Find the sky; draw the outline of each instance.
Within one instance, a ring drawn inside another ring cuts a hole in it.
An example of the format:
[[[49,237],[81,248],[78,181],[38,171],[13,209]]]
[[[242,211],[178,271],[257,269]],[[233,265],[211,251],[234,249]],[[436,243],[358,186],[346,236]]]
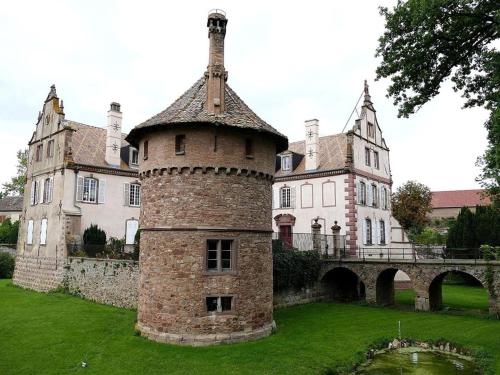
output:
[[[410,180],[417,180],[435,190],[473,189],[480,187],[475,180],[481,170],[474,163],[486,148],[486,131],[483,125],[489,114],[483,109],[462,109],[463,99],[445,82],[439,95],[408,119],[400,119],[391,99],[385,98],[388,80],[375,81],[375,70],[380,60],[374,57],[378,39],[384,30],[384,19],[379,15],[378,6],[394,6],[397,0],[306,1],[234,1],[229,0],[139,1],[10,1],[3,4],[0,13],[0,40],[2,48],[0,69],[0,184],[7,181],[16,173],[16,150],[26,147],[51,84],[55,84],[59,98],[63,99],[67,119],[104,127],[110,102],[121,102],[124,132],[166,108],[204,74],[208,60],[207,16],[210,9],[218,8],[226,10],[228,21],[225,48],[225,66],[229,74],[228,83],[258,115],[293,141],[304,139],[304,120],[319,118],[321,136],[340,133],[363,89],[363,80],[367,79],[381,129],[390,151],[391,167],[395,188]],[[353,127],[353,117],[346,128]]]

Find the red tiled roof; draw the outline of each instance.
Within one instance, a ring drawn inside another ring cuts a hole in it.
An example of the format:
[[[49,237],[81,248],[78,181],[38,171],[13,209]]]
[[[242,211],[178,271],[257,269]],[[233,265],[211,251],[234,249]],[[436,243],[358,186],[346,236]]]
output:
[[[484,196],[483,198],[482,194],[485,190],[477,189],[472,190],[441,191],[432,192],[432,208],[460,208],[465,206],[468,207],[474,207],[477,205],[487,205],[491,203],[490,197]]]

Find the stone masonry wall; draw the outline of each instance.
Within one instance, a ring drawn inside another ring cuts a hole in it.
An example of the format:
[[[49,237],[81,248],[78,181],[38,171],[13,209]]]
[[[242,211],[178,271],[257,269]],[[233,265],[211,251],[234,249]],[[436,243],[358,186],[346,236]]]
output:
[[[127,260],[118,260],[87,258],[69,258],[65,267],[64,286],[72,293],[93,301],[114,306],[128,308],[136,308],[138,299],[138,291],[139,269],[138,262]]]

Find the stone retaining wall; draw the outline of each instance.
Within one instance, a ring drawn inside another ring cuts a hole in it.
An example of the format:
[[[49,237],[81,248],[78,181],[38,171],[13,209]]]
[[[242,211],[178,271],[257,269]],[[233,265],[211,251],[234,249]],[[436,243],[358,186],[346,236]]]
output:
[[[138,292],[139,270],[138,262],[127,260],[119,260],[88,258],[83,258],[69,257],[65,268],[64,285],[71,293],[79,295],[84,298],[97,302],[114,306],[128,308],[136,308],[138,300]]]
[[[318,301],[326,298],[327,296],[324,290],[318,282],[317,284],[298,290],[287,290],[279,292],[275,292],[273,298],[273,302],[274,308],[278,308],[291,306],[301,304],[309,303]]]

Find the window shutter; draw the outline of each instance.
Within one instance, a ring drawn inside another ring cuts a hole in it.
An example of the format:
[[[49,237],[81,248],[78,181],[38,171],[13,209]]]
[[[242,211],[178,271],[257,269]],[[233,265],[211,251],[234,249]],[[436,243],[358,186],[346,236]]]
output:
[[[39,202],[42,203],[46,203],[45,198],[44,200],[45,189],[45,185],[46,179],[43,179],[39,182],[40,186],[40,197]]]
[[[280,206],[280,189],[276,188],[277,189],[273,189],[272,194],[273,204],[273,208],[279,208]]]
[[[30,245],[33,243],[33,220],[29,220],[28,222],[27,237],[27,244],[31,244]]]
[[[33,180],[31,184],[30,199],[30,204],[33,205],[35,204],[35,192],[36,182],[34,181]]]
[[[48,202],[52,202],[53,196],[53,192],[54,184],[53,186],[54,178],[52,177],[50,177],[49,184],[49,189]]]
[[[124,204],[125,206],[129,206],[130,204],[130,185],[129,183],[125,183],[124,186]]]
[[[367,243],[367,228],[366,219],[363,219],[362,223],[363,239],[363,244],[366,245]]]
[[[291,187],[290,190],[290,206],[291,208],[295,208],[295,200],[296,196],[295,191],[296,190],[295,187]]]
[[[42,219],[41,223],[40,232],[40,244],[44,245],[46,244],[47,226],[48,222],[47,219]]]
[[[84,177],[78,176],[77,178],[76,197],[76,201],[80,201],[79,202],[83,201],[84,179]]]
[[[101,204],[105,203],[106,185],[106,180],[104,179],[99,179],[98,182],[98,203]]]
[[[375,220],[376,224],[376,242],[377,244],[381,244],[380,227],[380,222],[379,220]]]
[[[361,202],[361,188],[360,181],[357,181],[356,184],[356,195],[357,203],[360,204]]]
[[[126,225],[126,234],[125,236],[127,245],[134,244],[135,236],[138,229],[138,224],[139,224],[137,220],[127,220]]]
[[[368,193],[368,200],[367,205],[369,206],[373,206],[373,189],[372,185],[368,185],[367,187]]]

